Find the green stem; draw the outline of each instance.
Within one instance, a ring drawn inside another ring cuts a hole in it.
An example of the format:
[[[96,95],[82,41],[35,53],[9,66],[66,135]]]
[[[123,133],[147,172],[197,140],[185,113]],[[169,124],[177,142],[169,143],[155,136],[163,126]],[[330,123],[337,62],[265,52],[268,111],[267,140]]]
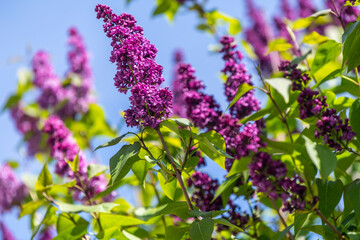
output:
[[[180,185],[181,189],[183,193],[188,206],[190,210],[193,210],[193,207],[190,199],[188,194],[181,176],[181,174],[177,168],[175,163],[172,157],[168,148],[167,147],[163,137],[159,129],[157,128],[155,129],[159,137],[166,152],[170,160],[172,166],[175,172],[176,176],[177,179]]]

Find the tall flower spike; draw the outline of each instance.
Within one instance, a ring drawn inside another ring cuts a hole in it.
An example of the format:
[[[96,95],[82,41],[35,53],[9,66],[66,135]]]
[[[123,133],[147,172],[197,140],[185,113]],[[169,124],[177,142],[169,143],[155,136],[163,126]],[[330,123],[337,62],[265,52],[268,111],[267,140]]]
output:
[[[22,202],[28,194],[28,190],[24,184],[19,180],[11,168],[8,164],[3,164],[5,165],[0,166],[1,175],[0,176],[0,212],[3,213],[7,211],[10,211],[12,207],[16,206],[20,206]]]
[[[266,55],[267,48],[271,34],[271,31],[264,17],[264,14],[258,9],[260,8],[255,8],[254,4],[253,4],[252,0],[246,0],[247,6],[249,10],[249,15],[253,23],[252,27],[245,31],[246,40],[251,44],[263,70],[266,72],[268,72],[272,69],[270,56]]]
[[[180,78],[178,76],[178,72],[177,70],[179,66],[183,61],[183,53],[179,50],[177,50],[174,54],[174,70],[172,83],[171,90],[173,94],[173,114],[180,117],[186,117],[186,110],[184,107],[185,100],[184,97],[182,82]]]
[[[117,16],[108,6],[99,4],[94,8],[97,13],[97,18],[103,18],[104,22],[104,30],[107,36],[112,39],[111,45],[113,49],[111,53],[110,61],[117,64],[117,72],[114,79],[115,85],[121,93],[125,93],[137,83],[142,83],[152,85],[160,85],[164,80],[162,76],[162,66],[156,63],[155,58],[158,50],[143,36],[143,30],[141,26],[136,25],[136,21],[133,16],[126,13]]]
[[[74,117],[78,113],[87,113],[90,103],[95,102],[95,100],[91,93],[92,85],[92,75],[89,63],[89,58],[82,38],[76,28],[69,28],[69,37],[68,44],[70,49],[68,53],[68,60],[70,67],[68,71],[67,76],[74,79],[78,79],[78,82],[72,82],[64,87],[66,103],[57,114],[63,118],[70,117]]]
[[[228,102],[231,102],[235,96],[238,89],[240,85],[246,83],[252,86],[251,77],[247,72],[247,70],[241,62],[243,58],[242,54],[237,50],[235,50],[237,46],[236,45],[233,38],[229,36],[224,36],[220,41],[222,48],[219,52],[224,54],[223,58],[225,61],[225,65],[222,71],[227,77],[225,84],[225,94],[227,98]],[[260,108],[260,104],[258,100],[254,97],[254,92],[251,90],[239,99],[230,109],[232,116],[241,119],[255,111],[258,111]]]
[[[43,131],[49,135],[47,142],[50,147],[50,155],[57,160],[55,167],[55,171],[59,176],[66,177],[77,180],[77,184],[82,187],[79,181],[81,180],[85,185],[87,193],[90,198],[101,192],[106,189],[107,181],[104,177],[99,176],[93,178],[89,180],[87,177],[87,169],[88,165],[85,154],[79,149],[79,147],[72,136],[70,131],[66,127],[60,118],[56,116],[52,116],[48,118],[44,125]],[[71,170],[67,162],[68,161],[72,162],[78,154],[79,160],[79,165],[77,175]],[[84,194],[77,189],[75,189],[74,197],[79,200],[86,200]],[[102,200],[111,200],[115,193],[113,192],[108,196]]]

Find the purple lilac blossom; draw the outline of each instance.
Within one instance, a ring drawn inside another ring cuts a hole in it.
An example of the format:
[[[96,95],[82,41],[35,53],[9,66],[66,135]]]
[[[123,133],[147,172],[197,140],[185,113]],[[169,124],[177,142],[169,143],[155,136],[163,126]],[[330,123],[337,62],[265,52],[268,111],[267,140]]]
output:
[[[21,103],[16,104],[18,105],[13,106],[10,110],[11,116],[14,121],[17,128],[19,132],[23,135],[25,140],[26,140],[27,149],[27,153],[29,156],[33,156],[38,152],[42,151],[43,150],[41,146],[42,135],[40,130],[39,130],[37,126],[38,122],[38,118],[31,116],[25,112]]]
[[[66,76],[71,79],[77,79],[78,82],[74,82],[74,80],[64,87],[64,91],[66,102],[62,108],[57,114],[63,118],[70,117],[74,117],[78,113],[87,113],[90,103],[95,102],[95,100],[91,93],[92,87],[92,76],[91,69],[89,63],[89,58],[82,38],[76,28],[69,28],[69,37],[68,44],[70,49],[68,53],[68,60],[70,67]]]
[[[352,131],[352,127],[349,124],[349,119],[347,118],[343,121],[337,113],[335,109],[331,109],[327,108],[322,114],[320,119],[317,121],[316,125],[318,129],[315,130],[315,137],[318,138],[322,137],[324,143],[330,147],[335,149],[335,151],[340,151],[344,149],[342,148],[348,145],[348,144],[353,138],[356,134]]]
[[[5,165],[0,166],[1,175],[0,176],[0,212],[3,213],[7,211],[11,210],[12,207],[16,206],[20,206],[22,202],[28,194],[28,190],[24,184],[19,180],[12,169],[8,164],[3,164]]]
[[[358,8],[357,7],[347,6],[343,7],[346,1],[347,0],[338,0],[334,1],[336,9],[335,11],[334,5],[332,0],[326,0],[326,7],[330,9],[335,12],[340,13],[341,11],[341,18],[345,27],[346,27],[348,23],[357,21],[357,18],[360,12]],[[334,20],[336,24],[341,25],[341,23],[334,15]]]
[[[57,116],[50,116],[46,121],[44,125],[43,131],[49,135],[47,142],[50,148],[50,155],[57,160],[55,167],[55,171],[59,176],[66,177],[70,179],[76,179],[79,186],[83,187],[80,182],[81,180],[85,185],[85,190],[90,198],[94,196],[98,193],[106,189],[107,181],[104,177],[95,177],[89,180],[87,178],[87,169],[88,165],[85,154],[80,150],[77,144],[70,131],[66,127],[61,119]],[[75,174],[70,168],[66,161],[73,161],[78,154],[79,160],[79,165],[78,170]],[[75,189],[75,197],[79,200],[85,200],[85,195],[77,189]],[[109,194],[114,196],[114,193]]]
[[[245,35],[246,39],[252,46],[260,64],[262,70],[266,72],[270,72],[272,68],[271,60],[270,55],[266,55],[268,43],[271,38],[271,31],[269,26],[266,22],[264,15],[260,9],[255,7],[252,0],[246,0],[247,7],[249,10],[249,16],[253,23],[253,24],[249,29],[245,30]]]
[[[114,79],[116,88],[117,87],[120,92],[125,93],[137,83],[142,83],[150,85],[160,85],[164,80],[162,76],[162,66],[156,63],[155,58],[158,50],[143,36],[143,30],[141,26],[136,25],[136,21],[133,16],[126,13],[117,16],[108,6],[104,5],[98,4],[95,9],[98,19],[103,18],[104,23],[103,27],[107,37],[112,39],[111,45],[113,48],[110,59],[111,63],[116,63],[117,67],[117,72]]]
[[[167,88],[159,89],[155,86],[142,83],[137,83],[131,90],[132,96],[130,96],[131,107],[125,111],[124,115],[127,126],[135,127],[142,126],[149,126],[155,129],[163,119],[167,118],[171,115],[172,111],[172,93]]]
[[[231,102],[235,96],[238,89],[240,85],[246,83],[252,86],[251,77],[247,72],[247,70],[241,62],[243,56],[240,51],[236,50],[236,45],[233,38],[229,36],[225,36],[221,38],[220,43],[222,44],[222,48],[219,52],[224,54],[223,58],[225,61],[225,65],[222,71],[227,77],[225,84],[225,96],[227,97],[227,101]],[[231,114],[235,118],[241,119],[246,116],[251,114],[252,112],[260,110],[260,104],[258,100],[254,97],[254,92],[255,91],[251,90],[246,93],[230,108]]]
[[[222,208],[222,202],[221,197],[216,198],[214,202],[211,203],[215,195],[216,190],[218,189],[219,185],[218,181],[213,179],[208,175],[199,171],[195,171],[192,175],[192,178],[188,178],[188,182],[187,182],[189,187],[194,187],[195,190],[192,196],[192,200],[195,204],[200,210],[205,212],[214,210],[218,210]]]
[[[284,61],[279,65],[279,70],[284,72],[284,77],[288,78],[293,81],[292,91],[300,90],[301,92],[298,98],[300,113],[300,119],[304,119],[314,116],[318,118],[316,125],[317,129],[315,129],[315,137],[318,138],[322,137],[324,143],[330,147],[335,149],[335,151],[340,151],[344,149],[356,134],[352,130],[351,126],[349,126],[349,119],[347,118],[343,121],[337,113],[335,109],[329,109],[326,100],[326,96],[320,96],[319,92],[306,87],[306,86],[310,79],[308,75],[297,68],[297,65],[290,65],[290,62]]]
[[[13,235],[3,222],[0,222],[0,228],[2,235],[2,240],[15,240],[15,237]]]
[[[171,90],[173,94],[173,115],[175,115],[179,117],[186,117],[186,110],[184,107],[185,100],[184,97],[182,83],[181,78],[178,78],[178,72],[177,70],[179,66],[183,61],[183,54],[180,50],[176,50],[174,54],[174,74],[172,83]]]
[[[305,18],[308,17],[316,12],[316,8],[314,6],[312,2],[312,0],[298,0],[298,5],[300,10],[299,14],[301,18]]]
[[[308,74],[303,72],[299,69],[297,68],[297,64],[292,64],[292,66],[290,61],[282,61],[279,67],[279,71],[285,72],[284,73],[284,77],[289,79],[292,80],[292,91],[301,90],[303,90],[311,79]]]
[[[65,98],[65,94],[64,90],[61,85],[61,83],[52,66],[50,62],[50,58],[49,54],[44,51],[38,51],[34,56],[32,62],[32,68],[34,73],[34,77],[33,81],[36,87],[38,87],[41,91],[40,95],[37,100],[40,106],[43,108],[55,107],[57,105]]]
[[[290,213],[296,210],[300,210],[304,209],[305,205],[305,200],[306,186],[301,185],[302,181],[299,177],[295,175],[292,179],[286,177],[287,173],[287,169],[284,163],[279,160],[273,160],[269,154],[264,152],[259,152],[253,156],[253,161],[249,165],[249,176],[251,177],[253,186],[256,187],[258,192],[265,193],[270,199],[275,200],[280,197],[284,205],[283,211],[289,211]]]
[[[42,88],[46,85],[48,84],[52,84],[52,82],[58,82],[59,80],[50,62],[50,57],[48,53],[44,51],[38,51],[34,56],[33,60],[32,61],[32,66],[34,74],[34,78],[33,81],[36,86],[40,88]]]
[[[305,119],[314,116],[319,117],[321,113],[328,105],[326,102],[326,96],[320,96],[318,91],[314,91],[309,88],[305,88],[300,94],[297,100],[298,100],[300,113],[300,119]]]

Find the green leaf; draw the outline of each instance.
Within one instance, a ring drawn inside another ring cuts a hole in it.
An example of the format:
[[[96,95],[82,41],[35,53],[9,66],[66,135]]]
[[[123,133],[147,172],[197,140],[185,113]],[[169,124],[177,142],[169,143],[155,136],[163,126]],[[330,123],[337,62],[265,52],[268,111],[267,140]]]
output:
[[[331,213],[333,212],[335,208],[338,204],[341,198],[343,190],[343,183],[339,180],[333,181],[329,181],[318,179],[316,179],[316,183],[318,187],[319,201],[319,207],[321,212],[326,218],[330,217]]]
[[[72,161],[65,159],[66,162],[69,166],[72,171],[72,172],[76,173],[78,171],[79,163],[79,152],[78,152],[75,157]]]
[[[292,44],[288,43],[286,39],[282,38],[277,38],[275,39],[270,41],[268,45],[268,49],[265,55],[267,55],[271,52],[277,51],[281,52],[286,51],[292,48],[293,47]]]
[[[161,2],[160,0],[160,4],[159,2],[156,8],[153,12],[153,16],[154,16],[164,13],[170,9],[171,7],[171,2],[166,0],[162,0]]]
[[[308,44],[312,45],[313,44],[318,44],[328,40],[329,38],[325,36],[321,35],[315,31],[314,31],[310,33],[305,36],[304,37],[302,42]]]
[[[275,89],[284,99],[287,104],[289,101],[290,87],[291,89],[292,84],[291,80],[284,78],[273,78],[271,79],[266,79],[265,81]]]
[[[122,146],[122,147],[110,160],[110,172],[111,176],[110,185],[112,185],[116,182],[122,179],[130,170],[132,166],[137,160],[136,156],[139,152],[141,147],[140,143],[136,142],[134,144],[126,145]]]
[[[189,229],[188,227],[184,227],[168,226],[165,231],[165,240],[182,240],[183,236],[189,231]]]
[[[204,218],[200,221],[196,220],[191,224],[190,229],[189,235],[191,240],[211,240],[212,233],[214,229],[214,223],[213,219],[209,218]]]
[[[353,103],[350,110],[350,124],[352,128],[353,131],[357,134],[357,138],[359,138],[360,134],[360,120],[359,122],[360,116],[360,98],[357,98]]]
[[[303,227],[303,230],[310,231],[322,236],[323,234],[323,226],[321,225],[313,225],[311,226],[307,226]]]
[[[182,219],[182,220],[186,220],[191,217],[189,214],[188,207],[186,202],[170,202],[172,203],[165,204],[161,206],[154,208],[138,208],[135,210],[135,214],[138,218],[143,220],[145,221],[149,220],[149,219],[160,215],[171,214],[175,215]]]
[[[164,194],[172,200],[174,200],[176,189],[177,184],[177,180],[174,178],[169,182],[168,183],[164,177],[161,172],[158,172],[157,175],[161,188],[164,192]]]
[[[175,133],[179,136],[181,137],[181,136],[178,125],[177,126],[176,122],[168,119],[165,120],[160,123],[160,126],[164,126],[168,128],[170,130]]]
[[[303,226],[306,222],[309,216],[309,213],[305,213],[301,214],[295,213],[294,230],[294,236],[296,237],[297,235],[303,227]]]
[[[231,223],[228,220],[220,218],[218,219],[213,219],[214,221],[214,223],[224,225],[229,227],[235,229],[240,232],[244,232],[242,231],[244,230],[235,225]]]
[[[216,191],[215,195],[211,202],[211,203],[215,201],[217,198],[219,196],[226,190],[232,186],[241,176],[241,173],[238,173],[226,178],[224,182],[220,185]]]
[[[316,144],[316,143],[311,141],[310,139],[305,136],[303,136],[305,143],[306,150],[310,158],[313,162],[316,167],[320,172],[321,178],[325,179],[335,170],[337,162],[337,159],[334,153],[327,148],[321,145]]]
[[[254,87],[248,84],[244,83],[240,85],[237,91],[235,96],[228,106],[224,112],[224,113],[227,112],[228,109],[232,106],[246,93],[254,88]]]
[[[292,65],[296,64],[297,65],[299,64],[306,59],[308,55],[312,52],[310,49],[309,51],[304,54],[304,55],[297,57],[292,60],[290,64]]]
[[[211,159],[216,162],[219,166],[225,169],[225,157],[229,158],[233,158],[225,152],[226,150],[225,142],[222,136],[213,130],[208,132],[200,134],[195,139],[199,141],[199,149]]]
[[[38,191],[44,191],[50,187],[53,184],[52,177],[47,167],[47,164],[45,163],[43,168],[40,174],[36,183],[35,184],[35,190]]]
[[[138,185],[143,185],[145,181],[148,171],[153,165],[147,161],[144,160],[140,160],[136,162],[132,165],[132,170],[135,175],[139,181],[141,183]]]
[[[90,179],[103,173],[108,169],[108,167],[104,165],[91,163],[91,164],[88,165],[87,175],[88,179]]]
[[[117,227],[124,226],[131,226],[136,225],[145,224],[145,222],[139,219],[133,217],[121,215],[105,213],[100,213],[102,214],[99,214],[101,224],[103,228]]]
[[[313,75],[325,65],[335,59],[341,52],[341,44],[333,40],[329,40],[319,46],[316,52],[314,60],[311,67],[311,75]]]
[[[247,170],[248,168],[248,166],[251,161],[251,157],[244,157],[240,159],[242,160],[235,160],[232,165],[230,170],[227,176],[228,177],[235,175],[235,174],[243,172]]]
[[[325,10],[319,11],[315,13],[308,17],[299,19],[293,23],[293,28],[294,30],[298,30],[306,28],[312,24],[315,20],[322,20],[321,18],[328,15],[331,11],[331,9],[327,9]]]
[[[266,115],[271,113],[273,110],[273,108],[271,107],[268,107],[261,109],[253,114],[247,117],[240,120],[240,123],[244,124],[250,121],[254,121],[258,120],[262,118]]]
[[[99,147],[96,147],[94,151],[96,151],[98,149],[107,147],[115,145],[119,143],[125,136],[129,134],[129,133],[130,132],[126,133],[118,137],[114,138],[107,142],[98,146]]]
[[[278,238],[278,240],[284,239],[286,235],[294,225],[295,224],[290,224],[292,225],[287,226],[280,234]]]
[[[196,209],[189,211],[189,215],[192,217],[199,217],[208,218],[212,218],[213,216],[214,211],[206,212],[201,212],[200,210]]]
[[[359,65],[360,61],[358,57],[360,53],[360,46],[359,48],[360,40],[360,26],[359,21],[347,27],[343,36],[344,45],[343,46],[343,66],[347,61],[348,63],[348,68],[347,72],[349,72]]]
[[[58,235],[52,240],[75,240],[82,239],[80,238],[86,234],[87,234],[87,230],[89,223],[78,215],[69,215],[63,213],[59,215],[56,227]]]
[[[312,88],[313,89],[317,88],[319,86],[329,80],[335,79],[337,77],[341,76],[343,71],[345,70],[342,69],[337,69],[333,71],[326,76],[315,84]]]
[[[67,203],[59,202],[57,202],[57,204],[59,208],[60,211],[69,213],[86,212],[91,212],[89,213],[95,212],[110,213],[112,208],[113,208],[120,205],[119,204],[107,202],[108,203],[103,203],[95,205],[87,206],[89,205],[79,205]]]
[[[21,206],[21,211],[19,217],[20,218],[24,216],[29,214],[33,214],[36,210],[43,206],[46,206],[48,203],[49,202],[45,199],[41,199],[43,200],[33,201],[26,203]]]
[[[345,186],[344,197],[344,209],[342,219],[346,219],[344,218],[353,210],[355,211],[355,215],[357,220],[360,221],[360,205],[358,201],[360,198],[360,179],[356,179],[356,180],[348,185]]]
[[[169,120],[171,120],[175,122],[178,126],[183,127],[187,127],[192,126],[191,120],[190,122],[188,119],[184,118],[169,118]]]
[[[122,230],[122,232],[126,238],[126,239],[131,240],[142,240],[142,239],[124,230]]]

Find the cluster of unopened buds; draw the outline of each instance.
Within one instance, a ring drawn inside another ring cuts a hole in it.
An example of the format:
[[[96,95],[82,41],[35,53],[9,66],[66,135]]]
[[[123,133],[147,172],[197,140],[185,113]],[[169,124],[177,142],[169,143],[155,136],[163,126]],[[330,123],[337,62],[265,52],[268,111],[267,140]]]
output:
[[[285,77],[293,81],[293,91],[297,90],[301,91],[298,100],[300,112],[300,119],[305,119],[311,117],[316,117],[318,120],[316,124],[315,137],[317,138],[321,138],[325,144],[339,152],[346,148],[348,144],[356,134],[352,130],[352,128],[349,124],[349,119],[347,118],[343,120],[335,109],[328,108],[328,104],[326,102],[326,96],[321,96],[319,91],[313,90],[307,86],[310,79],[308,75],[297,68],[297,64],[292,64],[288,61],[284,61],[279,65],[279,70],[284,72],[284,77]]]

